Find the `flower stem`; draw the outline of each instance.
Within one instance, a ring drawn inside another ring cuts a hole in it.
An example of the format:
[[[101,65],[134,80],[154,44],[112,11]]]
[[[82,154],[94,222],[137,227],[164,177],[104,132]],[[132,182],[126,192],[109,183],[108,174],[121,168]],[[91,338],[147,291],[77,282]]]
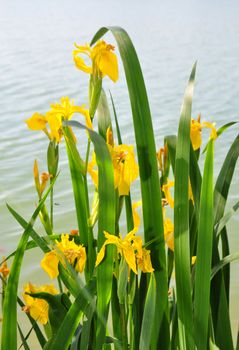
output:
[[[52,187],[50,194],[50,219],[52,231],[53,231],[53,189]],[[51,179],[50,183],[52,183],[53,179]]]
[[[89,136],[88,138],[87,149],[86,154],[85,165],[85,169],[87,175],[87,173],[88,164],[90,149],[90,144],[91,142]]]
[[[121,324],[122,338],[122,349],[124,350],[128,350],[128,346],[127,329],[126,317],[125,308],[125,304],[119,304],[120,306],[120,320]]]

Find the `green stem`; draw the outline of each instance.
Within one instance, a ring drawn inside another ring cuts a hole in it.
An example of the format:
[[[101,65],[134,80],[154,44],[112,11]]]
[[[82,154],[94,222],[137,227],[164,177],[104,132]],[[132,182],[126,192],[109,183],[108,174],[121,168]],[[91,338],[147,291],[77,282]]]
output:
[[[90,276],[92,276],[94,269],[96,257],[96,255],[94,247],[94,242],[93,229],[92,227],[88,225],[88,259]],[[85,166],[85,175],[83,176],[84,180],[85,193],[86,197],[86,204],[87,216],[89,220],[90,214],[90,209],[89,200],[88,189],[87,172],[88,164],[90,149],[90,145],[91,141],[88,137],[87,149],[86,153]]]
[[[53,231],[53,187],[50,193],[50,219],[52,231]],[[53,179],[52,180],[51,178],[50,183],[52,183]]]
[[[87,175],[87,173],[88,164],[90,149],[90,144],[91,142],[89,137],[88,139],[87,148],[86,154],[85,165],[85,169]]]
[[[129,306],[129,313],[130,329],[130,349],[134,350],[135,339],[133,318],[133,306],[131,303]]]
[[[119,304],[120,306],[120,318],[122,333],[122,350],[128,350],[127,330],[126,316],[125,309],[125,305],[123,304]]]
[[[59,289],[60,293],[63,293],[63,289],[61,280],[59,276],[57,277]]]

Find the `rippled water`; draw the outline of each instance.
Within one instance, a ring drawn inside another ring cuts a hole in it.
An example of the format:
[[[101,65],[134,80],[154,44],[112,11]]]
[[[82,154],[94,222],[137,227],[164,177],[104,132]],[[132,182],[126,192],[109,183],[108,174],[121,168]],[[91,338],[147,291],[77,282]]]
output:
[[[97,29],[104,25],[120,25],[128,31],[134,43],[140,59],[148,91],[158,148],[162,145],[163,135],[176,132],[183,93],[193,62],[198,59],[197,81],[193,109],[195,117],[201,111],[203,119],[217,122],[219,126],[229,121],[239,119],[239,71],[238,67],[239,49],[239,26],[238,15],[239,5],[238,1],[176,1],[172,2],[151,0],[147,2],[137,0],[115,2],[107,0],[85,2],[81,1],[12,0],[6,1],[0,0],[0,88],[1,94],[0,125],[1,131],[0,154],[0,245],[2,252],[7,256],[16,246],[22,231],[8,212],[4,203],[9,203],[27,219],[31,216],[36,200],[32,176],[33,161],[36,157],[40,162],[40,170],[46,170],[45,157],[47,141],[43,134],[30,132],[23,121],[36,111],[44,113],[49,107],[50,103],[58,100],[62,96],[69,96],[81,104],[87,102],[87,77],[75,69],[72,59],[73,42],[84,43],[90,40]],[[73,200],[66,163],[66,155],[62,146],[60,166],[61,172],[57,185],[55,229],[61,231],[67,231],[76,225],[73,209]],[[115,85],[105,81],[105,89],[111,89],[114,97],[125,143],[133,142],[132,124],[123,71],[121,66],[120,81]],[[30,280],[36,283],[39,273],[43,282],[47,277],[39,271],[39,257],[28,253],[24,263],[24,273],[21,277],[21,284]],[[216,161],[216,174],[218,172],[231,142],[238,132],[238,126],[233,126],[221,139],[217,140]],[[232,290],[233,306],[231,313],[234,331],[236,330],[238,319],[238,279],[239,263],[232,265]],[[229,227],[231,250],[235,252],[239,248],[238,217],[231,220]],[[238,200],[238,170],[236,170],[229,201],[231,205]],[[38,222],[38,231],[43,232]]]

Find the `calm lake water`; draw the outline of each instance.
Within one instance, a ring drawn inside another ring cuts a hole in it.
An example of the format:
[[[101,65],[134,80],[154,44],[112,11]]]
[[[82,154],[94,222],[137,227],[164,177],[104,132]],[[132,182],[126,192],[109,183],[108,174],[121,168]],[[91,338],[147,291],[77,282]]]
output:
[[[184,89],[193,63],[198,60],[195,96],[193,106],[193,117],[201,112],[203,120],[215,122],[220,126],[229,121],[239,119],[239,1],[210,1],[149,1],[137,0],[125,1],[80,1],[12,0],[6,1],[0,0],[0,88],[1,94],[0,125],[1,131],[0,154],[0,242],[1,254],[7,255],[15,249],[22,231],[6,209],[6,203],[11,204],[26,220],[30,218],[37,200],[34,189],[32,173],[33,162],[36,157],[39,161],[41,172],[46,170],[45,156],[47,144],[46,137],[42,134],[29,131],[23,121],[36,111],[44,113],[52,103],[67,95],[79,104],[87,102],[87,76],[75,69],[72,59],[72,50],[74,42],[83,44],[89,42],[96,30],[105,25],[116,25],[124,27],[130,35],[136,48],[142,67],[148,92],[156,135],[157,147],[163,146],[163,135],[176,133]],[[57,232],[66,232],[76,227],[73,201],[64,145],[62,145],[60,165],[61,173],[56,187],[55,228]],[[113,84],[105,79],[104,83],[106,90],[110,89],[114,97],[125,144],[134,142],[131,116],[123,71],[121,66],[119,83]],[[39,268],[40,254],[27,253],[20,285],[29,281],[47,283],[47,277]],[[215,165],[217,175],[230,144],[238,133],[237,125],[227,131],[216,143],[216,152]],[[238,278],[239,264],[235,262],[232,266],[231,313],[234,333],[236,333],[238,322]],[[238,225],[239,217],[235,215],[228,226],[229,235],[232,252],[238,251],[239,243]],[[239,172],[237,168],[233,181],[228,208],[239,200]],[[82,133],[78,135],[81,147],[85,139]],[[139,199],[138,189],[133,190],[134,199]],[[43,234],[41,226],[37,221],[36,229]]]

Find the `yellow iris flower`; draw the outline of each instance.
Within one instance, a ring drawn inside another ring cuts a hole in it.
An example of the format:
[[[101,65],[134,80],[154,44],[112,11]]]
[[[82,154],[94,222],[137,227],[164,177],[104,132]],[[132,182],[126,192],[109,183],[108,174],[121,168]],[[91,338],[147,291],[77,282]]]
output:
[[[131,183],[137,178],[139,173],[138,166],[136,162],[134,153],[133,146],[123,145],[114,146],[108,145],[112,160],[114,169],[114,184],[116,189],[118,189],[120,196],[129,194],[130,188]],[[98,170],[95,169],[96,163],[96,158],[94,152],[92,156],[92,161],[88,165],[88,170],[96,187],[98,187]]]
[[[134,227],[139,227],[140,225],[140,217],[136,209],[140,206],[142,206],[142,201],[136,201],[138,202],[134,202],[132,205],[132,211],[133,219]]]
[[[137,256],[137,263],[140,270],[145,273],[150,273],[154,271],[153,267],[152,266],[150,254],[150,250],[143,248],[140,255]]]
[[[41,266],[45,272],[47,272],[52,279],[58,276],[59,272],[58,265],[60,261],[65,265],[65,258],[73,266],[74,266],[77,272],[83,272],[85,266],[86,260],[86,252],[85,248],[81,245],[77,245],[73,240],[69,240],[69,234],[62,234],[60,242],[56,240],[56,247],[51,251],[45,254],[43,259],[41,261]]]
[[[197,120],[193,119],[191,121],[190,136],[192,144],[194,150],[196,150],[200,148],[202,142],[202,138],[201,134],[202,126],[200,121],[201,117],[201,116],[199,113]]]
[[[163,213],[164,231],[164,238],[167,245],[170,250],[174,251],[174,226],[170,218],[166,218],[166,211],[164,207],[163,209]]]
[[[46,127],[47,121],[44,115],[40,114],[36,112],[30,118],[26,120],[27,126],[28,124],[29,129],[34,130],[44,130]]]
[[[34,113],[30,118],[26,120],[27,126],[28,124],[29,129],[34,130],[42,130],[47,135],[50,140],[54,140],[58,143],[60,142],[62,135],[62,120],[71,120],[73,113],[78,113],[82,114],[85,118],[86,124],[87,127],[92,129],[92,125],[91,120],[89,115],[89,111],[81,106],[74,106],[74,99],[70,100],[69,97],[63,97],[60,99],[60,103],[51,104],[50,109],[44,116],[38,113]],[[47,130],[47,124],[48,124],[50,131]]]
[[[167,180],[167,183],[163,184],[162,189],[163,193],[164,191],[165,198],[167,202],[171,208],[174,208],[174,200],[170,192],[170,188],[174,186],[174,181]]]
[[[142,238],[134,235],[138,229],[136,226],[133,230],[128,233],[124,239],[121,238],[121,235],[119,236],[112,235],[105,231],[104,232],[106,239],[97,256],[96,263],[96,268],[100,264],[103,259],[105,255],[105,251],[106,245],[112,244],[116,246],[118,252],[125,260],[131,270],[138,275],[137,266],[144,272],[153,272],[154,270],[151,263],[150,255],[150,251],[142,247]]]
[[[196,261],[197,256],[196,258],[196,256],[192,256],[191,261],[191,265],[195,265]]]
[[[36,293],[45,292],[54,295],[58,294],[58,292],[53,285],[43,285],[38,287],[30,283],[29,283],[24,286],[24,290],[23,297],[26,304],[26,306],[22,309],[26,312],[30,312],[31,317],[35,320],[40,322],[41,324],[45,325],[48,321],[48,311],[49,307],[47,302],[45,300],[32,297],[24,293]]]
[[[73,52],[73,57],[76,67],[81,70],[98,78],[102,78],[107,75],[115,83],[118,79],[118,63],[116,54],[113,52],[115,47],[111,45],[102,40],[99,40],[94,47],[90,47],[88,44],[84,46],[80,46],[75,44],[76,49]],[[89,67],[85,62],[85,61],[81,56],[82,54],[88,57],[91,61],[91,65]]]
[[[2,262],[0,266],[0,272],[2,275],[4,279],[6,279],[10,272],[10,269],[8,268],[7,263],[5,257],[2,257]]]
[[[51,177],[49,173],[43,172],[40,176],[39,173],[38,163],[36,159],[34,162],[34,166],[33,170],[34,176],[35,184],[39,197],[40,198],[41,198],[44,191],[46,187],[47,183],[50,178]]]
[[[201,123],[200,118],[201,120],[201,116],[200,113],[198,117],[196,120],[194,119],[191,120],[191,123],[190,136],[193,148],[195,150],[199,149],[201,147],[202,139],[202,135],[201,135],[203,126],[204,127],[209,128],[211,129],[211,133],[210,138],[215,140],[217,138],[217,134],[216,130],[215,125],[214,123],[206,122]]]
[[[165,144],[163,148],[160,148],[158,152],[156,153],[159,167],[159,169],[162,173],[163,172],[165,171],[165,167],[168,155],[168,148],[166,144]]]

